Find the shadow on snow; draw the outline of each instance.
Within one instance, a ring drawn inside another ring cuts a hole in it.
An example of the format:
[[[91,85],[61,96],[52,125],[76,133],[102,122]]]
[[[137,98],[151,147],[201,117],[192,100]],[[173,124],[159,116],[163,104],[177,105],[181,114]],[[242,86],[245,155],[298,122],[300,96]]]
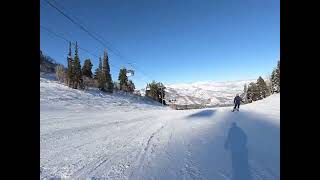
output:
[[[204,110],[197,112],[186,117],[189,118],[207,118],[213,116],[216,110]]]
[[[166,172],[153,170],[153,175],[162,179],[178,179],[187,176],[194,176],[198,179],[209,179],[222,180],[226,179],[235,180],[280,179],[280,131],[279,126],[273,124],[267,118],[260,114],[244,112],[235,114],[230,112],[230,114],[223,117],[225,119],[220,123],[215,123],[209,124],[203,129],[196,131],[192,131],[192,137],[189,133],[187,138],[183,138],[179,141],[170,142],[165,153],[170,155],[171,158],[165,159],[154,159],[153,164],[159,169],[163,168],[181,170],[181,174],[172,175],[170,171]],[[192,119],[213,117],[217,112],[214,110],[204,110],[187,116],[187,118]]]

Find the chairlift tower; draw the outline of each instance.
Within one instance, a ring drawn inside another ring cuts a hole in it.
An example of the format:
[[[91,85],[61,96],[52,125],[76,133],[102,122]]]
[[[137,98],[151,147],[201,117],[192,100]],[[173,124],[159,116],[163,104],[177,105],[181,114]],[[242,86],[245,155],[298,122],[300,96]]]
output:
[[[134,70],[130,69],[128,69],[126,74],[128,78],[129,77],[134,76]]]
[[[162,102],[161,100],[162,106],[164,106],[164,93],[163,95],[164,91],[164,86],[162,86],[160,87],[161,93],[161,98]]]

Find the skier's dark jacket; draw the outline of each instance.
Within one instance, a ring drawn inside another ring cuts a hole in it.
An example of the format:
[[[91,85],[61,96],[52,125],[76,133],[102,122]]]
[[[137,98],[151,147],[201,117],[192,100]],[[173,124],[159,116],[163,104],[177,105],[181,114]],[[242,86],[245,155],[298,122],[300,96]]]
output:
[[[234,98],[234,104],[240,104],[240,101],[242,101],[241,97],[237,96]]]

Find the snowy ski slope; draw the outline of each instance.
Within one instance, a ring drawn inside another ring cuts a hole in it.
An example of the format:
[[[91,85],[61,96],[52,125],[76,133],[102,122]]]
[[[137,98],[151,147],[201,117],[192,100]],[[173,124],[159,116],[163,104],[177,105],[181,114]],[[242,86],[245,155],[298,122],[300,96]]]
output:
[[[111,95],[103,94],[93,89],[85,92],[68,88],[48,78],[40,78],[41,104],[40,153],[40,178],[84,179],[184,179],[243,180],[280,180],[280,94],[273,95],[263,100],[246,105],[240,106],[240,112],[231,112],[231,109],[226,107],[195,110],[185,110],[177,111],[166,108],[147,99],[138,99],[137,97],[120,94]],[[238,130],[230,129],[233,122],[237,124]],[[246,138],[248,140],[243,144],[238,143]],[[227,141],[231,144],[227,149],[225,145]],[[238,136],[240,131],[245,136]]]

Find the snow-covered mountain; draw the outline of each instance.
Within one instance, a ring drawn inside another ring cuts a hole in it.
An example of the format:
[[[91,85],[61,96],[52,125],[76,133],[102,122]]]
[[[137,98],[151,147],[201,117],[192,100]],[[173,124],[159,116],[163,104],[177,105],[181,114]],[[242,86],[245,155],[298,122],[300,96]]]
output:
[[[243,91],[245,83],[247,85],[251,82],[256,82],[256,80],[241,80],[239,81],[215,82],[198,82],[192,83],[174,84],[170,84],[166,85],[166,97],[167,101],[170,99],[176,99],[176,104],[184,105],[195,104],[210,105],[208,106],[223,105],[232,104],[233,99],[236,94],[241,94]]]

